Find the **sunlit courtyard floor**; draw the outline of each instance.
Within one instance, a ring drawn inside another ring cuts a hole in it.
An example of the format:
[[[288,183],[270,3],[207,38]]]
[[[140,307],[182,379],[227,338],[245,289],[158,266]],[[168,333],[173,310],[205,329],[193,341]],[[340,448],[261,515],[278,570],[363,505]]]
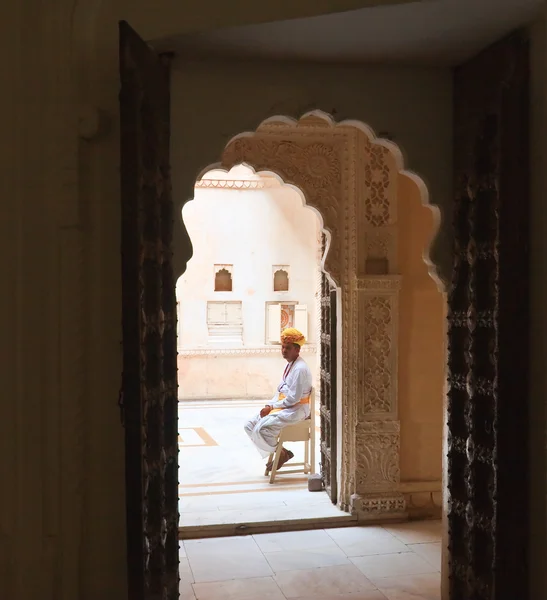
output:
[[[180,401],[179,406],[179,493],[180,527],[188,534],[204,527],[208,528],[233,526],[235,531],[244,529],[247,524],[272,524],[289,521],[330,520],[353,520],[350,516],[336,508],[324,492],[309,492],[307,488],[307,476],[302,474],[279,474],[272,485],[264,474],[264,461],[257,452],[243,430],[244,423],[261,409],[265,402],[244,400],[204,401]],[[304,443],[288,445],[295,455],[293,462],[301,462],[303,458]],[[319,462],[319,429],[316,433],[316,462]]]

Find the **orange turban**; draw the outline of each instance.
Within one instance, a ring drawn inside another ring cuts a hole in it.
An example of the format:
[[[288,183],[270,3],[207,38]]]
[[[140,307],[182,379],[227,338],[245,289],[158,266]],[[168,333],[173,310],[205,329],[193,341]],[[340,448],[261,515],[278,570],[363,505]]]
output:
[[[294,328],[286,328],[281,334],[281,343],[292,343],[297,345],[301,347],[305,344],[306,341],[304,335],[298,330]]]

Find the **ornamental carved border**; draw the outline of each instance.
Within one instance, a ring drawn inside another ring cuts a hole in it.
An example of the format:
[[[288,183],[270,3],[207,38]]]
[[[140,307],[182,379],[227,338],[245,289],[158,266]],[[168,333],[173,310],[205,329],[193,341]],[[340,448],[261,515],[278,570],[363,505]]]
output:
[[[233,348],[181,348],[178,352],[178,357],[185,358],[201,358],[209,356],[215,357],[220,356],[254,356],[273,355],[278,356],[280,352],[280,346],[276,345],[271,347],[255,347]],[[302,350],[302,354],[317,354],[317,344],[306,344]]]
[[[347,216],[348,202],[343,202],[343,192],[349,183],[347,169],[343,169],[348,163],[348,136],[346,132],[332,128],[318,127],[316,123],[312,125],[302,121],[295,127],[291,128],[284,124],[272,123],[261,126],[253,136],[244,136],[234,139],[226,148],[222,157],[222,167],[229,169],[238,164],[248,163],[257,171],[274,171],[287,184],[294,185],[304,193],[306,204],[319,212],[323,220],[323,227],[331,234],[331,242],[326,259],[325,268],[338,285],[342,285],[342,278],[347,275],[344,268],[344,239],[340,234],[342,229],[347,229],[348,225]]]
[[[356,278],[357,298],[362,348],[359,354],[359,388],[358,393],[361,398],[359,405],[359,420],[397,419],[398,407],[397,397],[398,381],[398,295],[401,283],[400,275]]]
[[[216,179],[202,178],[195,183],[195,188],[204,189],[214,189],[227,190],[225,189],[244,191],[266,189],[279,187],[280,183],[276,180],[263,178],[254,180],[252,179]]]
[[[221,168],[228,170],[243,162],[258,171],[273,172],[287,184],[297,187],[303,194],[306,204],[318,211],[323,221],[323,227],[330,235],[330,245],[323,259],[323,268],[341,289],[342,328],[341,345],[342,358],[341,389],[342,410],[339,502],[340,508],[366,515],[379,512],[400,513],[405,502],[399,491],[399,424],[397,420],[396,383],[397,372],[396,339],[399,282],[397,276],[397,184],[402,162],[395,147],[382,140],[375,140],[372,132],[360,124],[349,122],[336,124],[323,113],[309,113],[296,122],[282,118],[271,119],[261,124],[254,133],[238,136],[227,145],[222,155]],[[363,402],[362,367],[374,371],[379,347],[384,348],[383,361],[368,397],[380,399],[368,408]],[[375,324],[365,319],[363,297],[378,305],[380,321]]]

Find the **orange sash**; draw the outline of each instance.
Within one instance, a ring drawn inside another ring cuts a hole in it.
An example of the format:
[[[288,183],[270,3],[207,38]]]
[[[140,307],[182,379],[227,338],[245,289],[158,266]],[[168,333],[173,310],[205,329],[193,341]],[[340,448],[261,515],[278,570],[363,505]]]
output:
[[[310,395],[303,397],[294,405],[292,406],[305,405],[310,403]],[[272,411],[268,414],[275,414],[285,409],[283,408],[274,408],[276,409],[272,409]],[[283,394],[279,392],[278,398],[279,402],[285,399],[287,397]]]

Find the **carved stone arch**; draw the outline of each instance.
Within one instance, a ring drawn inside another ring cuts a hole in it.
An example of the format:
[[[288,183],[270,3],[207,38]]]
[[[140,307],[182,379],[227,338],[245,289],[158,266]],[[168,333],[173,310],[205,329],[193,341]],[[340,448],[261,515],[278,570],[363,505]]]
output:
[[[300,189],[307,205],[317,210],[329,235],[330,247],[323,258],[325,270],[340,289],[342,322],[341,331],[342,370],[340,393],[343,417],[339,432],[339,453],[341,463],[338,500],[341,508],[357,513],[364,519],[405,513],[405,504],[400,488],[399,452],[400,440],[397,399],[397,340],[398,296],[401,280],[397,265],[398,221],[398,177],[408,177],[419,189],[422,203],[432,209],[437,230],[440,219],[438,209],[430,205],[425,183],[412,172],[405,170],[402,152],[398,146],[390,141],[376,138],[371,128],[360,122],[348,121],[337,123],[326,113],[315,111],[304,115],[298,120],[276,116],[263,121],[254,132],[241,134],[233,138],[224,149],[219,166],[227,171],[239,164],[250,166],[257,172],[274,172],[286,183]],[[436,267],[428,256],[429,247],[424,249],[424,259],[431,275],[442,289],[442,283]]]
[[[347,199],[358,192],[359,183],[351,180],[359,175],[359,167],[363,166],[370,174],[364,178],[367,186],[373,188],[379,182],[372,180],[374,172],[388,178],[391,174],[409,178],[419,188],[422,204],[433,212],[435,223],[435,230],[423,256],[431,276],[437,283],[439,289],[445,289],[445,283],[440,274],[440,267],[433,260],[430,253],[440,229],[440,211],[438,206],[430,203],[428,189],[423,179],[412,171],[405,169],[402,148],[389,140],[376,137],[374,131],[367,125],[357,120],[346,120],[338,123],[327,113],[317,110],[305,114],[298,120],[284,116],[274,116],[263,121],[254,132],[244,132],[232,138],[223,151],[220,162],[215,165],[227,170],[238,164],[245,163],[256,171],[274,172],[287,184],[294,186],[303,192],[306,204],[316,209],[322,217],[324,228],[331,238],[349,234],[351,227],[343,217],[349,217],[350,210],[343,215],[343,211],[351,206],[352,202],[340,202],[343,196]],[[329,249],[326,269],[337,282],[341,272],[334,263],[341,260],[341,241],[336,239]],[[397,202],[386,199],[386,206],[390,204],[391,216],[377,219],[376,225],[395,225],[397,221]],[[376,193],[365,197],[364,201],[372,211],[379,199]],[[396,244],[396,236],[386,232],[379,237],[382,245],[391,242]],[[322,173],[321,169],[331,157],[333,162]],[[202,171],[200,176],[215,167],[211,165]],[[384,187],[387,196],[390,191],[389,184]],[[369,219],[369,224],[374,228],[374,219]],[[396,199],[392,190],[391,200]],[[354,197],[353,204],[358,204]]]
[[[228,174],[232,168],[242,165],[249,169],[254,174],[260,176],[270,177],[274,176],[281,185],[291,188],[296,191],[303,205],[314,212],[318,218],[321,226],[320,229],[325,235],[327,240],[327,246],[325,251],[322,256],[321,267],[334,285],[338,285],[325,264],[326,257],[328,256],[331,246],[332,236],[332,232],[326,224],[324,217],[320,209],[314,204],[307,201],[307,197],[300,186],[284,178],[283,174],[276,169],[266,167],[260,168],[244,160],[236,160],[229,166],[221,162],[212,164],[201,170],[196,180],[196,186],[200,188],[199,182],[207,181],[206,175],[214,171],[222,171]],[[192,257],[191,252],[187,257],[186,264]],[[179,207],[181,214],[184,207]],[[246,135],[242,133],[242,137]],[[189,200],[193,202],[193,198]],[[190,245],[191,240],[189,236]]]
[[[430,202],[428,189],[424,179],[413,171],[402,168],[399,171],[399,176],[408,179],[418,188],[423,206],[426,206],[431,212],[433,219],[433,226],[429,241],[423,249],[422,258],[428,269],[428,273],[435,283],[439,292],[446,295],[448,288],[448,283],[442,274],[441,268],[434,259],[434,247],[441,233],[441,227],[442,217],[440,208],[436,205]]]
[[[259,126],[254,134],[245,133],[235,137],[227,145],[222,155],[221,166],[228,170],[240,163],[250,166],[257,172],[274,172],[285,184],[297,188],[302,195],[304,203],[318,213],[322,222],[322,227],[328,234],[329,246],[323,258],[324,268],[330,275],[337,285],[341,285],[340,252],[343,245],[339,238],[340,191],[342,187],[343,175],[342,171],[344,136],[338,135],[326,141],[323,132],[316,132],[318,123],[303,131],[304,137],[292,135],[294,129],[304,122],[304,118],[298,121],[284,117],[273,117],[265,121]],[[331,127],[321,121],[319,127]]]

